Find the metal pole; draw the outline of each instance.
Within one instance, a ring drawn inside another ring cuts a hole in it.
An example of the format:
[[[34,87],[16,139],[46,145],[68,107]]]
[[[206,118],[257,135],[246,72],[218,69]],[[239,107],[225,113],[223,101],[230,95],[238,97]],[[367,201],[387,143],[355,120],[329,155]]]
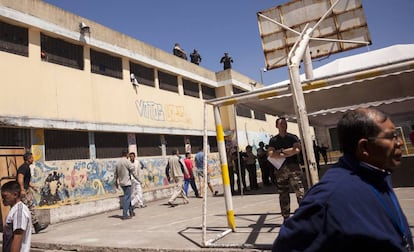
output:
[[[244,170],[244,167],[242,167],[240,157],[240,153],[238,133],[237,120],[237,114],[236,105],[233,105],[233,115],[234,120],[235,130],[237,145],[236,144],[237,155],[238,181],[240,183],[237,183],[238,187],[240,184],[240,188],[237,189],[240,191],[240,195],[243,196],[244,194],[244,190],[245,190],[244,186],[242,182],[244,178],[242,180],[242,174],[241,169],[243,168]]]
[[[220,159],[224,194],[226,208],[227,214],[228,227],[235,231],[236,226],[235,225],[234,215],[234,211],[232,203],[232,197],[231,192],[229,175],[225,143],[224,138],[224,133],[219,110],[219,106],[214,106],[214,115],[216,126],[217,143]]]
[[[306,26],[303,33],[300,36],[289,54],[288,60],[289,66],[289,73],[294,101],[297,120],[301,137],[305,151],[305,165],[308,182],[309,187],[317,183],[319,180],[318,172],[315,159],[310,131],[309,120],[307,114],[305,101],[300,79],[299,66],[301,60],[304,54],[310,38],[310,34],[314,30],[306,28],[308,27]]]
[[[313,79],[313,69],[311,56],[309,47],[309,43],[306,48],[304,57],[303,61],[304,65],[305,75],[307,80],[312,79]]]
[[[259,69],[260,71],[261,82],[263,85],[263,69],[261,68]]]
[[[203,247],[207,246],[206,232],[207,224],[206,226],[207,212],[207,178],[206,174],[207,156],[206,149],[207,151],[207,113],[208,115],[207,108],[207,103],[204,103],[204,127],[203,138],[204,158],[204,164],[203,171],[204,175],[203,179],[204,181],[203,188],[204,186],[203,195],[204,193],[203,197],[202,218],[202,243]]]

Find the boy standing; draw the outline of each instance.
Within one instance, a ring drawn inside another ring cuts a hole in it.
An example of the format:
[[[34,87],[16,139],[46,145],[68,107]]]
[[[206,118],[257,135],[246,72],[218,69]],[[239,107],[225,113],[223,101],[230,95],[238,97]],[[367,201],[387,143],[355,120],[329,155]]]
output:
[[[4,184],[1,188],[1,194],[4,206],[10,206],[11,208],[6,218],[3,233],[3,252],[30,252],[31,239],[32,227],[30,210],[28,208],[20,199],[20,195],[21,191],[19,184],[15,181],[11,181]]]

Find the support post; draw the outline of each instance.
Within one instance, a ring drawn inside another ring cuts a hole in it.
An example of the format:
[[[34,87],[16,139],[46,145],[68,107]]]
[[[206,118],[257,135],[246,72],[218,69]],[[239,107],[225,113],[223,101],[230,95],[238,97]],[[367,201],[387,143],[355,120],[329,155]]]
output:
[[[302,59],[308,45],[312,29],[307,29],[306,26],[303,33],[300,36],[289,54],[288,61],[289,75],[291,83],[292,92],[297,120],[302,141],[302,151],[305,155],[304,156],[306,173],[309,187],[317,183],[319,180],[318,172],[314,154],[313,145],[310,133],[309,119],[307,114],[304,96],[300,79],[299,66],[301,59]]]
[[[222,178],[224,192],[224,196],[226,208],[227,216],[228,226],[234,232],[236,227],[234,217],[234,210],[232,204],[232,197],[231,192],[229,175],[227,159],[225,144],[223,127],[221,123],[221,119],[219,110],[219,106],[214,106],[214,115],[216,126],[217,144],[220,158]]]

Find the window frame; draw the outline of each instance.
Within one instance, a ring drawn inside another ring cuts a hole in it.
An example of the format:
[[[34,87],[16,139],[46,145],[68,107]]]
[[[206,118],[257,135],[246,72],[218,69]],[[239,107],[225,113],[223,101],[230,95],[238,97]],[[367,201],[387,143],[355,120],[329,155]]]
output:
[[[42,60],[60,65],[77,69],[82,70],[84,69],[84,51],[83,46],[71,43],[62,39],[58,38],[52,37],[41,32],[41,56]]]
[[[28,28],[11,24],[6,22],[0,21],[0,51],[2,51],[22,56],[29,57],[29,47],[28,49],[29,39]]]
[[[160,89],[173,92],[178,93],[178,76],[167,73],[162,71],[158,71],[159,87]]]
[[[130,74],[133,73],[139,84],[141,84],[152,87],[155,87],[155,83],[154,68],[143,66],[145,65],[138,64],[131,61],[129,62],[130,68]]]
[[[204,100],[208,100],[218,98],[216,97],[215,88],[210,87],[202,84],[201,87],[202,92],[202,96]]]
[[[45,161],[68,160],[90,159],[90,152],[89,133],[85,131],[56,130],[44,129]],[[59,141],[51,142],[56,139]]]
[[[96,50],[95,50],[91,48],[90,53],[91,73],[99,74],[102,75],[119,79],[123,79],[123,75],[122,58],[117,56],[114,56],[110,54]]]
[[[128,149],[128,138],[126,133],[112,132],[94,132],[94,138],[96,158],[99,159],[112,158],[116,158],[121,156],[123,150]]]
[[[190,80],[183,78],[183,87],[184,95],[190,96],[192,97],[199,98],[200,96],[199,88],[199,84]]]
[[[161,135],[159,134],[138,133],[137,133],[135,135],[136,139],[137,149],[137,156],[160,156],[162,155],[162,151],[161,146],[162,146],[161,139]]]

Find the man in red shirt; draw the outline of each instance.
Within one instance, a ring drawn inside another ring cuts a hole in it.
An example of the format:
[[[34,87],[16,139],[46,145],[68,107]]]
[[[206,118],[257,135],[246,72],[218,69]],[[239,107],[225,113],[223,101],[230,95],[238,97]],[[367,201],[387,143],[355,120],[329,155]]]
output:
[[[191,153],[187,152],[186,151],[184,162],[186,166],[188,171],[188,175],[184,174],[184,191],[187,196],[188,196],[188,185],[190,184],[197,198],[201,198],[201,197],[196,186],[195,180],[193,172],[193,162],[191,159]]]

